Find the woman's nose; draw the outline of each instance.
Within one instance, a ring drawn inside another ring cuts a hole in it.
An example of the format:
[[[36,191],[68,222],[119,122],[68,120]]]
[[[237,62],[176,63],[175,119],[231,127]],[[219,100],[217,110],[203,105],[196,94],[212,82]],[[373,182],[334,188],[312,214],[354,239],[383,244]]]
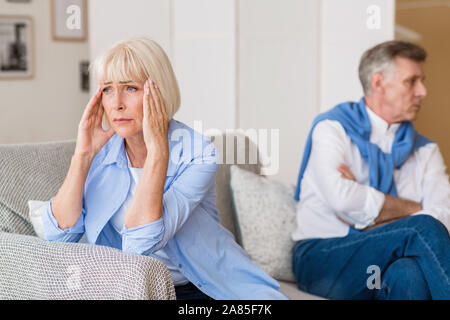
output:
[[[122,95],[121,93],[116,91],[116,92],[113,93],[112,102],[111,100],[113,108],[116,109],[120,110],[124,108],[125,107],[123,103]]]

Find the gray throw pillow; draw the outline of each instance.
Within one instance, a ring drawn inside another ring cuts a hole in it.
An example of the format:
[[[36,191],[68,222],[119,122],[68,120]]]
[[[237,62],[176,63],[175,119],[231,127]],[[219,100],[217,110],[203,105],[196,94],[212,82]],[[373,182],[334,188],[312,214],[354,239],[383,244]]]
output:
[[[231,178],[230,182],[235,210],[238,230],[244,248],[252,260],[271,276],[279,281],[295,281],[292,269],[292,251],[295,243],[291,238],[291,233],[295,227],[296,213],[296,203],[294,197],[295,186],[285,184],[256,174],[240,168],[234,165],[230,168]]]

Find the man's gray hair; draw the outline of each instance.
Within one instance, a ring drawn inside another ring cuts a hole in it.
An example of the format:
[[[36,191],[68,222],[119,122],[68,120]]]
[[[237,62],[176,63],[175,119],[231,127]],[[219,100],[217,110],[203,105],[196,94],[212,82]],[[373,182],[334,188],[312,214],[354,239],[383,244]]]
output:
[[[426,51],[420,46],[404,41],[393,40],[379,44],[374,47],[367,50],[361,58],[359,66],[359,78],[365,95],[370,94],[371,90],[371,79],[372,75],[378,72],[385,74],[394,66],[396,57],[402,57],[418,62],[424,62],[426,58]]]

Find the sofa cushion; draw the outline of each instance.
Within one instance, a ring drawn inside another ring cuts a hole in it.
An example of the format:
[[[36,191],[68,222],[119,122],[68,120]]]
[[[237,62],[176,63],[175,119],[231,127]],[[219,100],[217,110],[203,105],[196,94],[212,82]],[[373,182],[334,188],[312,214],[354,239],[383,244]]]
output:
[[[47,200],[54,196],[62,184],[67,173],[75,146],[75,141],[70,141],[42,143],[7,145],[0,145],[0,231],[15,233],[34,235],[34,231],[31,225],[28,211],[27,202],[32,199],[41,200]]]
[[[221,224],[233,234],[237,242],[241,245],[240,237],[236,228],[236,219],[232,201],[230,185],[230,167],[234,165],[251,172],[257,173],[260,172],[260,164],[257,160],[255,164],[250,154],[252,152],[257,152],[257,147],[249,138],[240,132],[228,132],[225,134],[220,133],[216,135],[210,135],[211,140],[214,144],[216,148],[217,159],[219,166],[216,176],[216,206],[218,210]]]
[[[303,291],[299,290],[299,289],[296,283],[283,281],[279,281],[281,294],[282,293],[291,300],[326,300],[325,298],[313,295]]]
[[[294,198],[294,187],[242,169],[236,166],[231,166],[231,185],[233,200],[237,217],[237,224],[243,247],[249,255],[252,260],[271,276],[278,280],[295,281],[292,269],[292,252],[295,243],[291,238],[291,233],[295,227],[296,205]]]

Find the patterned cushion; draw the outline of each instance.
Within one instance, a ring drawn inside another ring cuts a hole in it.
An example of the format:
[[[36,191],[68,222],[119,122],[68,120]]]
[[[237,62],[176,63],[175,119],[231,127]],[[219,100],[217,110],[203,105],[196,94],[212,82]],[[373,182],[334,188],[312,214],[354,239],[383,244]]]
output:
[[[35,235],[28,213],[28,200],[41,200],[46,201],[56,194],[63,182],[68,170],[75,146],[75,141],[64,141],[60,142],[54,142],[8,145],[0,145],[0,231],[31,235]]]
[[[175,299],[175,292],[169,272],[165,265],[159,260],[145,256],[130,254],[124,254],[119,250],[104,246],[74,243],[48,242],[33,236],[20,235],[0,232],[0,300],[7,299],[37,299],[41,300],[56,299],[138,299]]]
[[[228,132],[225,134],[220,134],[210,137],[212,141],[217,149],[217,156],[220,164],[216,176],[216,205],[219,213],[219,217],[222,225],[230,231],[235,237],[237,242],[241,245],[239,235],[237,231],[230,187],[230,167],[235,164],[241,168],[256,173],[260,172],[260,163],[250,163],[250,150],[257,150],[257,146],[246,136],[239,132]],[[238,161],[239,156],[245,155],[243,161]]]
[[[239,232],[243,246],[252,260],[271,276],[278,280],[295,281],[292,269],[292,250],[295,242],[291,238],[291,233],[295,227],[296,203],[293,197],[295,187],[281,183],[242,169],[236,166],[231,166],[231,186]]]
[[[5,299],[175,299],[175,292],[169,271],[163,263],[156,259],[145,256],[125,254],[119,250],[105,246],[70,243],[49,242],[30,235],[39,235],[39,219],[42,212],[38,207],[57,193],[63,182],[68,170],[76,141],[12,145],[0,145],[0,300]],[[36,200],[30,209],[37,210],[32,218],[29,216],[28,200]],[[35,222],[36,232],[33,228],[31,221]]]

